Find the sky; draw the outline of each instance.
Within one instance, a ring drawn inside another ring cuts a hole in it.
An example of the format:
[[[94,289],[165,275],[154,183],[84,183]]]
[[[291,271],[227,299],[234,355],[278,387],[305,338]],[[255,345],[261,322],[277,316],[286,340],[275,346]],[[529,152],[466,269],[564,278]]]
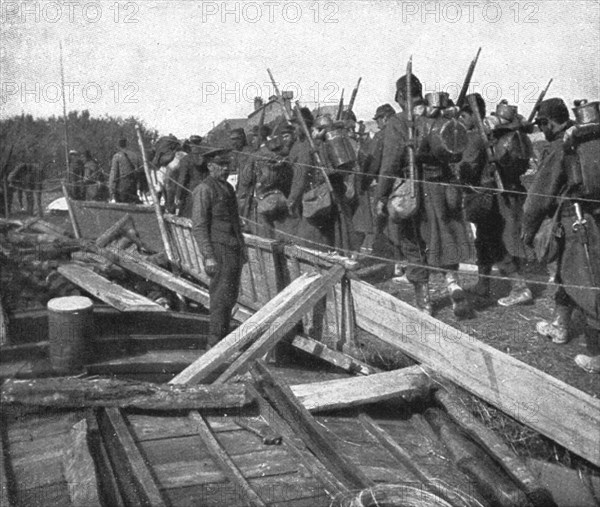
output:
[[[378,104],[393,103],[395,81],[404,73],[408,56],[413,55],[413,70],[423,83],[426,91],[447,91],[455,99],[470,62],[480,46],[482,50],[470,90],[481,92],[490,110],[504,97],[527,116],[540,92],[550,78],[554,79],[547,97],[560,96],[571,106],[574,99],[600,100],[600,5],[597,0],[577,1],[544,0],[538,1],[488,0],[423,2],[405,1],[255,1],[233,2],[181,0],[177,1],[10,1],[0,0],[0,118],[25,113],[40,117],[62,114],[60,58],[59,46],[62,42],[67,111],[88,109],[93,116],[113,115],[137,117],[162,134],[172,133],[179,137],[202,134],[224,119],[246,117],[252,110],[254,96],[267,98],[274,93],[266,69],[270,67],[281,89],[290,90],[304,105],[337,104],[343,88],[346,103],[359,77],[363,80],[354,107],[359,119],[371,119]]]

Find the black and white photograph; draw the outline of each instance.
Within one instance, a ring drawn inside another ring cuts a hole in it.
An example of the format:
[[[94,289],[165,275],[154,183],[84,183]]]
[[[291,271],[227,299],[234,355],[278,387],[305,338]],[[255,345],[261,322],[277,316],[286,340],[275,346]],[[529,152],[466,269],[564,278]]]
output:
[[[243,507],[596,507],[600,505],[600,0],[0,0],[0,506],[15,507]]]

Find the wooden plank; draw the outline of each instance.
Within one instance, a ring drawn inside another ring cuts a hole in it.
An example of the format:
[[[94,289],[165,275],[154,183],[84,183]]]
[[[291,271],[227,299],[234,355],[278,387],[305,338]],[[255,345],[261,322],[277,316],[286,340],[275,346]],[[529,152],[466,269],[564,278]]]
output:
[[[65,448],[63,454],[63,465],[64,475],[68,485],[72,504],[76,506],[83,505],[92,507],[101,505],[98,490],[94,461],[91,455],[87,442],[88,432],[86,419],[82,419],[72,427],[71,431],[66,435],[65,444]]]
[[[343,484],[350,489],[363,489],[369,487],[373,484],[357,467],[351,464],[339,454],[331,441],[322,433],[322,429],[309,412],[294,395],[290,388],[276,379],[261,360],[253,362],[250,372],[260,387],[286,422],[314,454],[336,477]]]
[[[219,468],[214,465],[211,459],[193,461],[185,460],[160,464],[154,467],[154,472],[162,489],[168,489],[206,484],[215,484],[227,481],[227,475]],[[294,462],[286,451],[276,448],[272,448],[257,452],[236,456],[232,458],[239,470],[246,479],[261,477],[274,477],[284,474],[295,473],[298,469],[298,464]]]
[[[230,481],[242,491],[250,507],[266,507],[266,505],[258,495],[251,487],[246,479],[227,453],[218,442],[204,418],[198,411],[191,411],[189,415],[190,422],[193,424],[201,439],[208,449],[209,453]]]
[[[250,361],[264,355],[291,331],[306,312],[343,278],[345,270],[342,266],[334,266],[327,273],[306,289],[293,301],[291,305],[278,315],[266,331],[239,356],[214,383],[222,383],[227,381],[237,374],[245,371]]]
[[[170,383],[186,383],[201,382],[205,379],[231,357],[233,352],[238,351],[264,333],[281,312],[288,307],[292,300],[313,284],[319,281],[319,276],[305,276],[295,281],[287,287],[261,309],[216,345],[210,349],[199,359],[174,378]]]
[[[432,386],[429,376],[424,372],[420,366],[412,366],[403,369],[366,376],[297,385],[291,387],[292,392],[309,411],[313,412],[354,407],[386,400],[401,398],[409,401],[427,396]]]
[[[73,202],[70,198],[65,185],[64,181],[61,181],[62,192],[66,202],[67,208],[73,231],[74,236],[77,240],[81,238],[81,234],[79,225],[74,209]]]
[[[18,403],[22,405],[39,405],[49,407],[112,407],[157,410],[214,409],[240,408],[250,404],[252,400],[243,384],[202,386],[170,385],[136,382],[106,378],[92,379],[85,379],[70,377],[60,377],[56,378],[31,380],[6,380],[1,387],[0,398],[1,403]]]
[[[60,274],[95,297],[124,312],[143,311],[166,312],[165,308],[147,298],[126,289],[97,274],[88,268],[74,264],[66,264],[57,268]]]
[[[101,411],[99,418],[99,425],[110,456],[112,465],[116,472],[116,476],[122,492],[126,492],[126,502],[135,505],[164,506],[164,501],[146,463],[135,442],[119,409],[109,408]]]
[[[95,242],[96,246],[101,247],[105,247],[122,233],[126,225],[133,226],[133,221],[131,215],[127,213],[104,232],[97,238]]]
[[[380,372],[381,370],[356,359],[342,352],[330,348],[321,342],[302,335],[296,335],[292,340],[291,344],[296,348],[321,359],[342,369],[354,374],[365,375],[369,375]]]
[[[600,440],[597,435],[600,424],[600,401],[554,378],[423,313],[394,297],[363,282],[353,280],[351,284],[355,302],[357,325],[385,342],[394,346],[415,359],[430,367],[441,375],[487,401],[507,414],[548,437],[600,467]]]
[[[96,362],[85,365],[87,372],[92,375],[129,373],[179,373],[191,365],[198,359],[199,351],[195,350],[164,350],[162,351],[151,351],[144,353],[137,353]]]
[[[125,269],[137,275],[142,277],[200,304],[206,305],[208,301],[205,293],[199,290],[198,286],[180,277],[176,276],[165,269],[155,265],[140,256],[116,249],[111,248],[97,250],[101,255]]]
[[[317,458],[310,449],[307,444],[279,414],[274,408],[258,391],[253,385],[249,385],[249,389],[256,401],[262,417],[266,419],[271,427],[283,437],[282,444],[309,472],[322,486],[327,491],[333,496],[347,492],[349,488]]]
[[[114,507],[125,507],[124,501],[119,490],[118,482],[115,476],[115,473],[112,467],[106,446],[104,442],[96,430],[93,436],[95,462],[98,468],[98,478],[100,485],[100,489],[104,505]]]

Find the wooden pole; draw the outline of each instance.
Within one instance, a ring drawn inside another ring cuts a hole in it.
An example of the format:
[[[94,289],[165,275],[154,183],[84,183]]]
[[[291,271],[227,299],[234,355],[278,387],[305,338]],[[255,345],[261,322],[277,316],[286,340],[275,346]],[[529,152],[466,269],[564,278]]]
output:
[[[60,52],[60,62],[61,84],[61,88],[63,107],[64,131],[65,144],[65,148],[66,172],[67,176],[66,181],[71,181],[70,174],[69,149],[68,122],[67,116],[66,103],[64,81],[64,74],[63,59],[62,44],[63,43],[59,42]]]
[[[156,190],[152,183],[152,180],[142,137],[141,131],[138,124],[135,127],[137,133],[138,141],[142,157],[145,174],[151,193],[161,236],[167,257],[171,262],[175,262],[175,260],[169,239],[165,224]]]
[[[74,213],[68,193],[64,180],[61,183],[63,193],[66,203],[70,220],[72,225],[74,235],[76,239],[81,239],[81,235],[78,222]]]

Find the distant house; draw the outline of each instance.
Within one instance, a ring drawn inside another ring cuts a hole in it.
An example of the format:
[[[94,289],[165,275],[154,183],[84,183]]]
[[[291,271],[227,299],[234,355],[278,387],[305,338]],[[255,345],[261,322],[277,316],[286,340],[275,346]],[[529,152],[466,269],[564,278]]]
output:
[[[237,128],[243,128],[245,131],[247,128],[248,118],[237,118],[235,119],[226,119],[222,121],[214,127],[207,133],[205,141],[206,144],[211,147],[225,148],[229,147],[229,136],[231,131]]]

